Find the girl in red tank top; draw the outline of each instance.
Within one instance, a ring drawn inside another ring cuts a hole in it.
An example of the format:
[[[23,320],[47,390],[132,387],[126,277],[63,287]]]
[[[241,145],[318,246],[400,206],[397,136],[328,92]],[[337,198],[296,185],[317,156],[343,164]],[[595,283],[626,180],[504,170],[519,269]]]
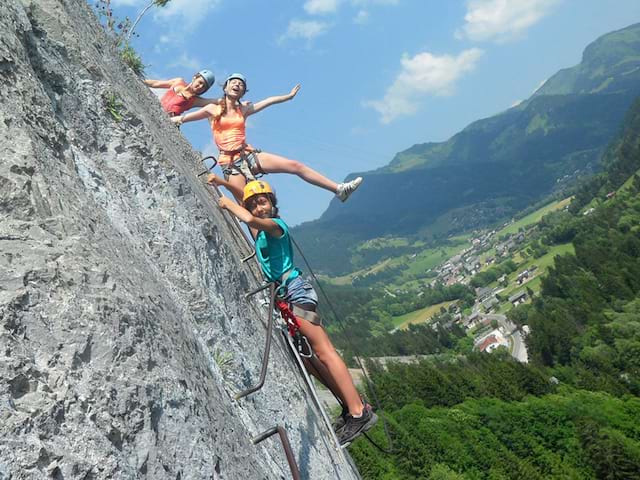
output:
[[[218,102],[218,99],[207,99],[199,97],[202,93],[206,92],[215,81],[213,74],[207,70],[203,70],[195,74],[191,82],[187,84],[183,78],[175,78],[167,80],[154,80],[150,79],[144,80],[144,83],[151,88],[165,88],[169,90],[161,97],[161,105],[164,111],[172,117],[181,115],[186,111],[194,107],[203,107],[209,104]]]
[[[246,143],[245,126],[246,118],[272,105],[285,102],[294,98],[301,87],[297,84],[289,94],[269,97],[256,103],[240,103],[241,99],[246,92],[246,80],[242,74],[233,74],[227,78],[223,88],[224,95],[217,104],[209,104],[197,111],[172,118],[175,123],[179,125],[185,122],[207,119],[211,122],[214,139],[220,151],[219,162],[232,185],[241,191],[246,183],[246,179],[237,168],[231,168],[239,162],[246,162],[252,173],[284,173],[295,174],[307,182],[332,192],[343,202],[358,188],[362,180],[361,176],[349,182],[338,184],[302,163],[282,156],[256,150]],[[242,198],[235,198],[241,203]]]

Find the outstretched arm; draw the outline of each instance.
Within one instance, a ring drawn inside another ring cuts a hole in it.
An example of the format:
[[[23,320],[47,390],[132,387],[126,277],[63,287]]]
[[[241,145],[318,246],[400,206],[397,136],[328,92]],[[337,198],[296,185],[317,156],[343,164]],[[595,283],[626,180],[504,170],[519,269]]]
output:
[[[183,78],[176,78],[172,79],[166,80],[161,80],[145,79],[144,82],[146,85],[152,88],[172,88],[176,84],[180,82],[184,82]]]
[[[178,125],[187,122],[200,120],[214,116],[216,113],[216,109],[219,108],[217,104],[209,104],[195,112],[184,114],[180,116],[172,117],[170,120]]]
[[[233,194],[237,199],[242,199],[243,195],[243,190],[237,186],[232,184],[223,178],[219,177],[211,172],[207,179],[207,183],[214,185],[223,186]]]
[[[248,104],[245,109],[245,116],[247,116],[258,112],[269,106],[276,104],[285,102],[290,100],[294,98],[298,92],[301,86],[298,83],[291,91],[289,94],[277,96],[273,96],[252,104]]]
[[[205,98],[197,96],[196,95],[195,100],[193,106],[196,107],[203,107],[207,105],[213,104],[214,105],[221,105],[223,100],[224,99],[218,98]]]
[[[248,210],[228,198],[223,196],[219,200],[219,206],[223,209],[230,211],[234,215],[241,221],[250,227],[255,238],[255,231],[264,231],[270,235],[275,237],[279,237],[284,233],[278,224],[272,218],[261,218],[253,216]]]

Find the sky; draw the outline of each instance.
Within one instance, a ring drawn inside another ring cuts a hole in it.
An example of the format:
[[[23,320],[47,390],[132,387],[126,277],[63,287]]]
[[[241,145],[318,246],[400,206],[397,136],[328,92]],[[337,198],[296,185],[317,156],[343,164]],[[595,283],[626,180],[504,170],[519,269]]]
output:
[[[264,151],[299,160],[339,183],[349,174],[374,170],[388,164],[396,154],[418,143],[445,141],[473,121],[499,113],[527,98],[558,70],[579,64],[584,48],[599,36],[640,21],[640,1],[636,0],[205,0],[172,0],[164,7],[153,6],[142,19],[131,42],[146,66],[147,79],[191,78],[202,67],[214,71],[217,83],[204,96],[221,97],[221,85],[229,74],[239,72],[247,77],[248,91],[244,99],[255,102],[270,96],[288,93],[298,83],[302,88],[293,100],[267,108],[247,120],[247,141]],[[318,218],[333,199],[333,195],[292,175],[270,174],[264,178],[277,190],[281,216],[291,225]],[[186,123],[181,130],[197,151],[217,155],[208,121]],[[134,19],[149,0],[110,0],[116,17]],[[381,201],[394,192],[381,192]]]

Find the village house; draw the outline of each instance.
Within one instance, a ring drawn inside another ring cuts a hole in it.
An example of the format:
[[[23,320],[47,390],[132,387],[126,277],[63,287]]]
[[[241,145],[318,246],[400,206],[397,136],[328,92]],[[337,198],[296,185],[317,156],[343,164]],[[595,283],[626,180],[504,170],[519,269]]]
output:
[[[463,326],[468,329],[470,329],[474,327],[479,324],[480,320],[481,320],[479,312],[474,312],[466,318],[463,322]]]
[[[525,302],[527,298],[527,294],[526,291],[520,291],[509,297],[509,302],[516,306],[520,304]]]
[[[491,296],[483,301],[482,304],[483,307],[487,313],[496,305],[499,304],[499,300],[494,296]]]
[[[481,352],[485,352],[490,353],[497,348],[501,346],[509,347],[509,343],[508,341],[499,329],[494,329],[496,330],[491,331],[488,335],[484,336],[476,341],[474,348]]]
[[[487,299],[491,297],[493,292],[492,288],[488,287],[480,287],[475,289],[475,291],[478,302],[482,302]]]
[[[519,273],[516,280],[519,286],[520,285],[525,281],[525,279],[529,279],[529,272],[526,268],[525,270]]]

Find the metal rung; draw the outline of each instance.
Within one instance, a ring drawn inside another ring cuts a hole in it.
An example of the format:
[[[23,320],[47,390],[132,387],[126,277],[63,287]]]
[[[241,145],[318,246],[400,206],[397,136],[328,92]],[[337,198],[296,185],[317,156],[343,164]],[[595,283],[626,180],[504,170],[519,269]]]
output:
[[[280,426],[276,426],[260,434],[252,439],[254,446],[278,432],[290,468],[293,480],[300,480],[300,473],[295,460],[288,437],[284,428]]]
[[[252,296],[268,288],[273,284],[270,283],[265,283],[259,287],[245,294],[245,299],[247,299]]]
[[[269,315],[265,345],[259,382],[255,386],[238,393],[233,397],[238,400],[261,389],[265,382],[269,357],[271,345],[273,326],[274,308],[276,292],[276,288],[275,283],[270,283],[265,286],[261,287],[258,291],[262,290],[266,288],[270,288],[270,298]]]
[[[252,253],[245,257],[240,260],[244,263],[245,263],[252,258],[256,256],[256,254],[255,249]]]

